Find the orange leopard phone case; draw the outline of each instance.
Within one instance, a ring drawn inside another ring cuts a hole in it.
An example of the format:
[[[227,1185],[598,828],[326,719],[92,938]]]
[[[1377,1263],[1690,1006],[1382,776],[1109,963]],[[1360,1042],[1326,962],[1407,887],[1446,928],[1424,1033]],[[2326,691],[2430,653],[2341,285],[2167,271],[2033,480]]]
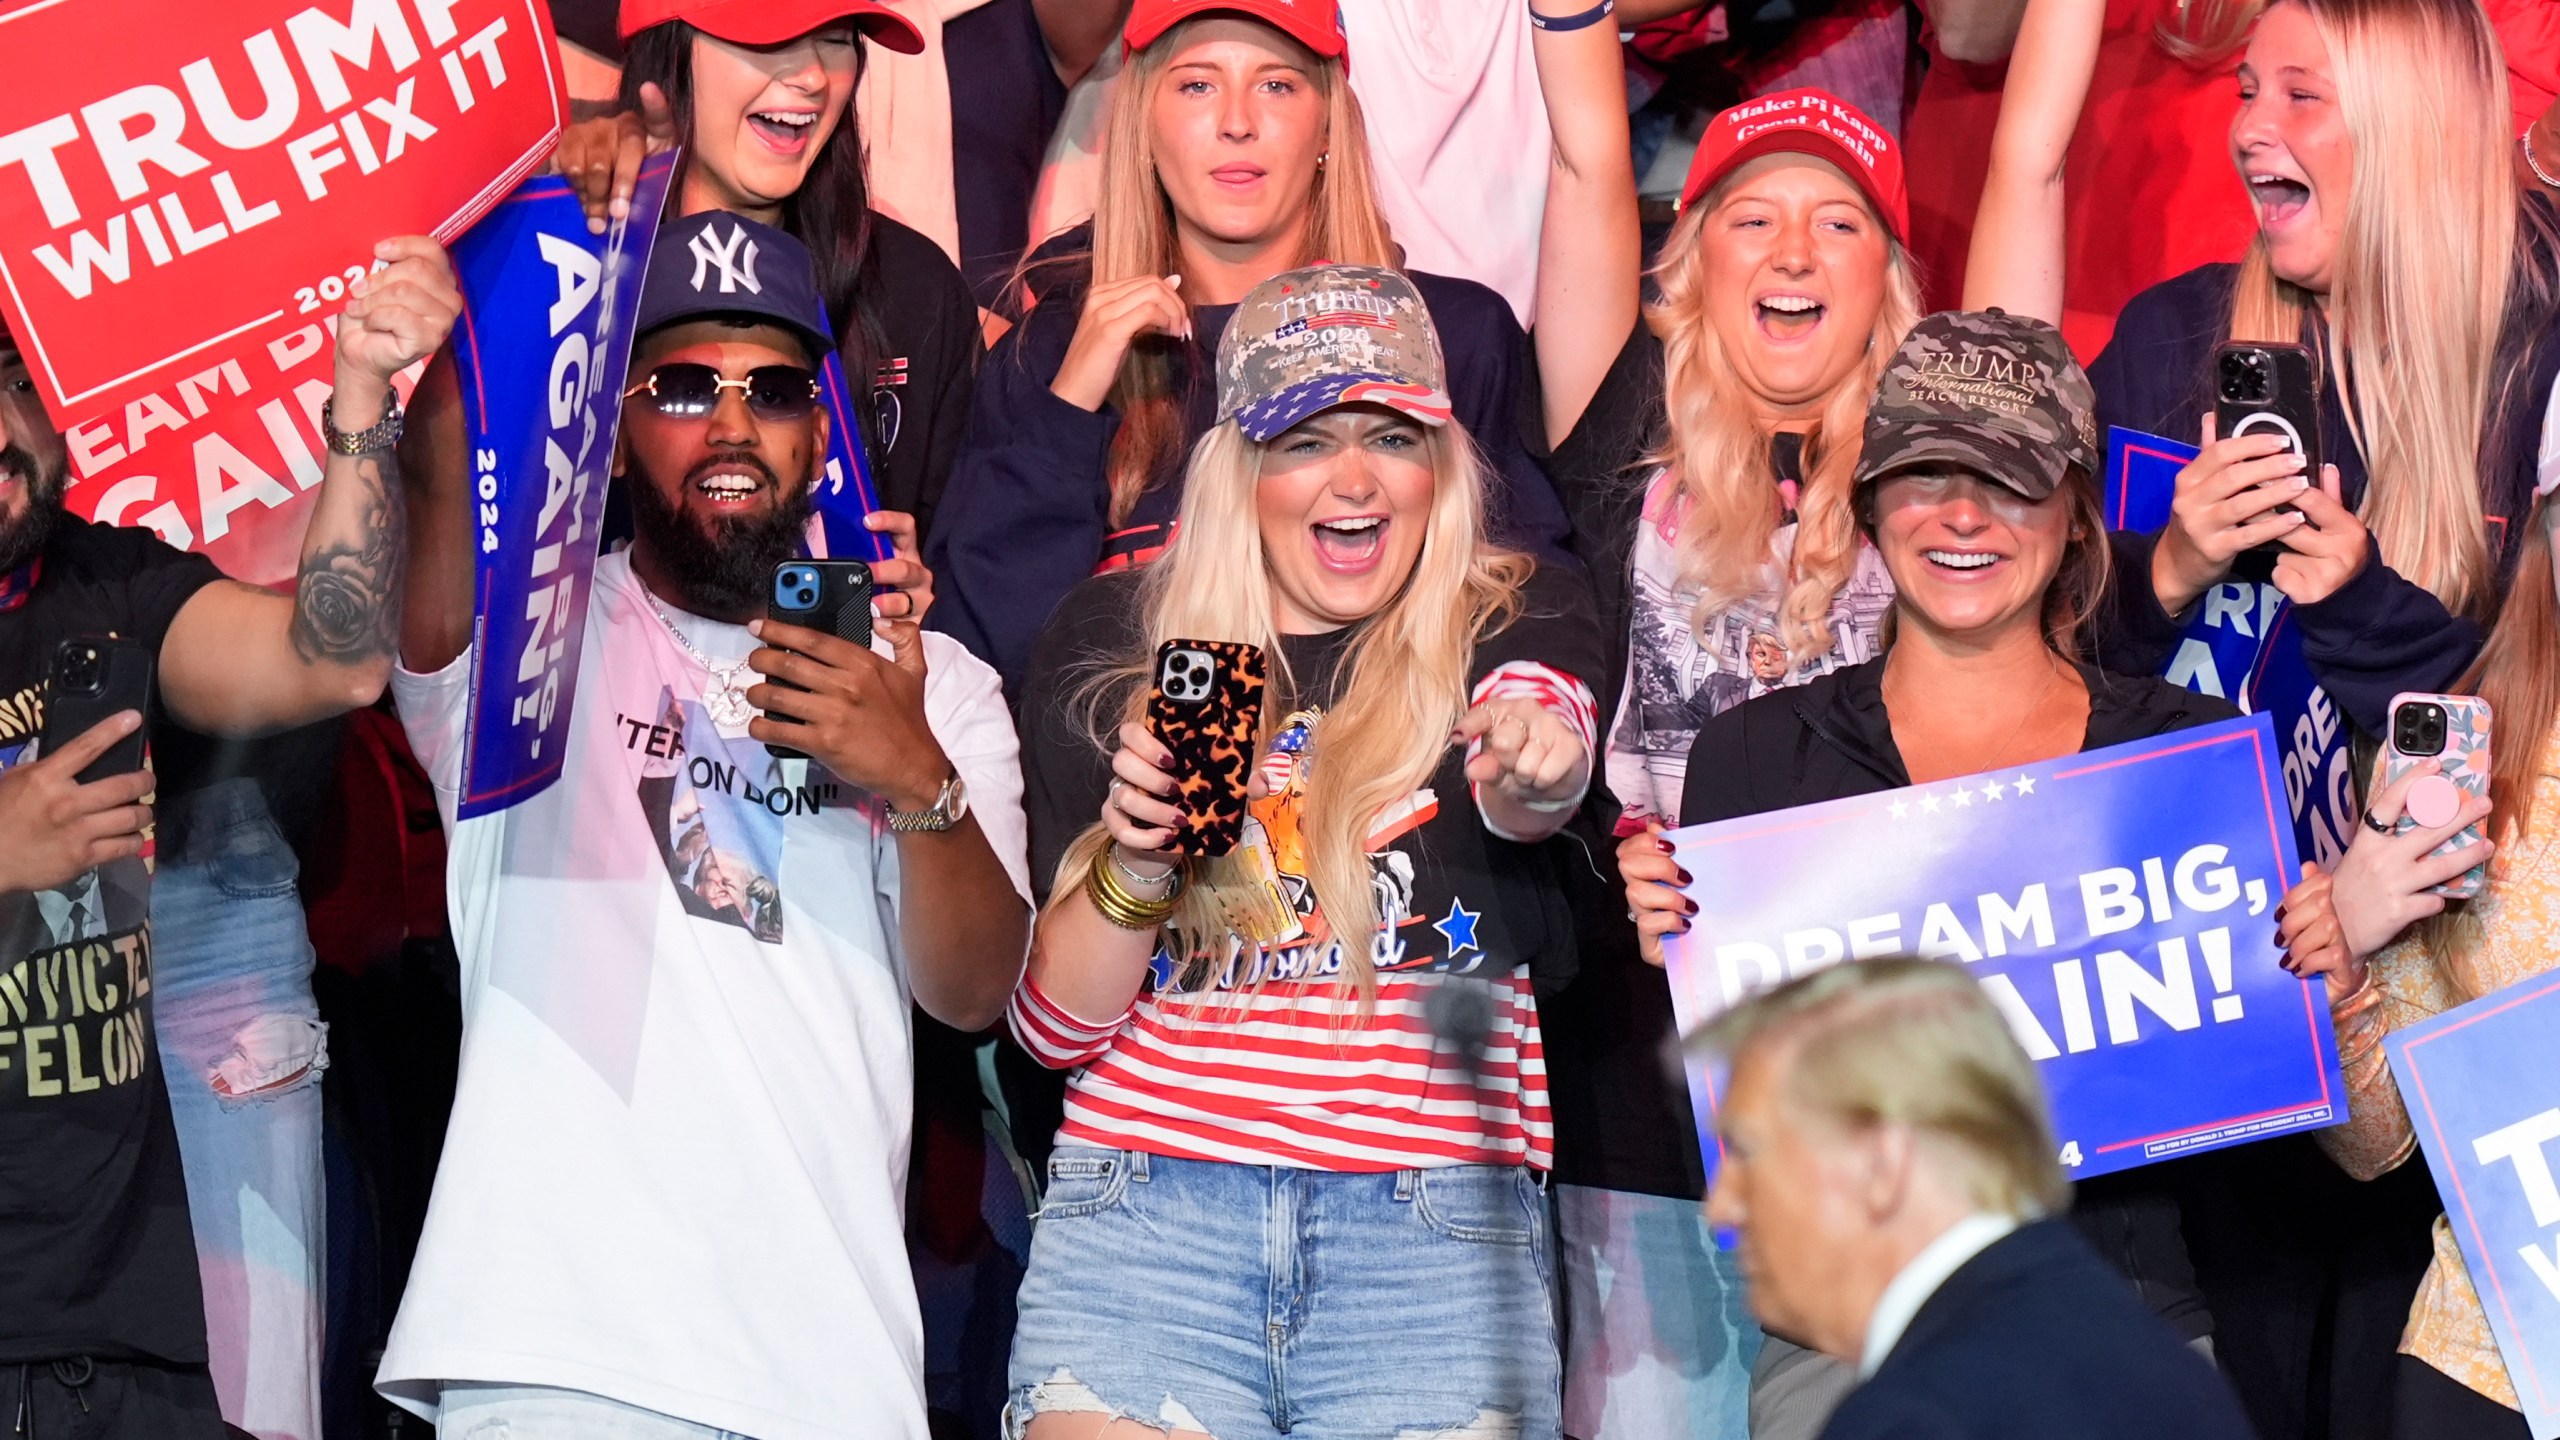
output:
[[[1159,646],[1146,714],[1149,731],[1174,753],[1177,796],[1185,814],[1171,848],[1186,855],[1213,859],[1231,852],[1242,837],[1265,684],[1264,656],[1260,648],[1242,643],[1176,639]]]

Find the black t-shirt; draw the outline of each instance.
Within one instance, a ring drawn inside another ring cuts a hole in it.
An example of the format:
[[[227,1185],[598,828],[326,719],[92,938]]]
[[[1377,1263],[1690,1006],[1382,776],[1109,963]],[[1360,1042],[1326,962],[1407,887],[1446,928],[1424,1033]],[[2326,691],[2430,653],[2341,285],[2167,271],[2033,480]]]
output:
[[[1395,928],[1396,951],[1380,970],[1507,973],[1514,964],[1530,964],[1533,975],[1571,967],[1572,943],[1556,866],[1582,863],[1580,853],[1567,838],[1520,845],[1486,831],[1463,773],[1464,750],[1452,745],[1403,818],[1382,820],[1381,832],[1429,813],[1372,852],[1373,878]],[[1044,895],[1065,849],[1097,818],[1110,777],[1106,744],[1085,726],[1088,713],[1100,716],[1104,732],[1116,728],[1121,694],[1108,692],[1090,713],[1084,697],[1091,678],[1133,656],[1142,642],[1138,576],[1121,573],[1087,579],[1068,595],[1037,646],[1023,710],[1026,796],[1034,884]],[[1539,666],[1580,681],[1599,662],[1598,631],[1584,586],[1569,573],[1542,566],[1525,586],[1519,613],[1506,626],[1479,639],[1468,670],[1471,689],[1500,667]],[[1341,661],[1360,632],[1355,626],[1321,635],[1282,636],[1281,647],[1301,687],[1279,729],[1274,750],[1299,757],[1288,768],[1323,764],[1303,729],[1334,700]],[[1281,885],[1307,914],[1314,902],[1301,874],[1292,869],[1288,820],[1267,812],[1290,807],[1292,785],[1285,779],[1276,798],[1256,804],[1256,818]]]
[[[150,994],[149,871],[139,858],[105,866],[58,890],[0,895],[0,1365],[78,1355],[199,1364],[207,1359],[198,1272],[177,1142],[157,1053]],[[42,727],[44,676],[58,641],[114,635],[158,649],[180,608],[220,573],[205,557],[175,550],[146,531],[94,525],[65,516],[43,553],[33,593],[0,618],[0,768],[26,759]]]
[[[999,310],[1004,284],[1028,248],[1030,216],[1049,141],[1064,112],[1069,92],[1049,54],[1032,0],[992,0],[944,22],[942,46],[951,104],[954,197],[963,274],[978,305]]]
[[[977,308],[958,270],[936,244],[918,232],[875,212],[872,218],[873,264],[878,270],[876,321],[884,344],[871,379],[872,411],[863,422],[881,507],[915,515],[921,536],[929,534],[968,421],[981,343]],[[860,394],[862,378],[847,373],[847,387]]]

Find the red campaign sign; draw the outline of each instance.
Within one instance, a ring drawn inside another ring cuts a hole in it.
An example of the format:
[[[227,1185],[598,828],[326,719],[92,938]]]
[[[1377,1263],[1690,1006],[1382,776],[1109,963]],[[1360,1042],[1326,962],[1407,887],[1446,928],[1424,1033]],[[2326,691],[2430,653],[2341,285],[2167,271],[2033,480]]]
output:
[[[448,242],[547,156],[565,116],[566,98],[544,0],[0,0],[0,44],[8,79],[0,88],[0,305],[58,424],[124,432],[88,445],[95,477],[176,418],[205,423],[218,396],[276,376],[271,346],[335,314],[382,236],[426,232]]]
[[[297,573],[302,534],[323,473],[319,415],[330,391],[333,368],[333,322],[285,324],[203,357],[203,370],[67,432],[73,480],[65,501],[72,513],[108,524],[150,526],[172,546],[204,552],[230,577],[261,586],[288,586]],[[396,385],[405,398],[414,370]]]

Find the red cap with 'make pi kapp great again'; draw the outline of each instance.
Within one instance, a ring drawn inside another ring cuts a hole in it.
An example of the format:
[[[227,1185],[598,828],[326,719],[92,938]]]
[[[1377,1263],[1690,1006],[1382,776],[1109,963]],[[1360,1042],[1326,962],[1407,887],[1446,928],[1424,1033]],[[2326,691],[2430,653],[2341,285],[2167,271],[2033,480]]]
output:
[[[681,20],[718,39],[745,46],[780,45],[837,22],[848,22],[884,48],[908,55],[922,52],[924,39],[912,22],[880,0],[620,0],[618,32],[625,41],[642,31],[669,21]]]
[[[1682,208],[1692,206],[1728,174],[1750,160],[1769,153],[1801,152],[1834,163],[1863,191],[1897,238],[1908,238],[1909,208],[1901,155],[1894,139],[1856,106],[1824,90],[1805,88],[1762,97],[1725,110],[1709,124],[1700,142],[1682,192]]]
[[[1269,23],[1320,56],[1339,59],[1347,47],[1336,0],[1135,0],[1124,30],[1125,43],[1130,51],[1142,50],[1174,26],[1196,16],[1213,13],[1231,13]],[[1509,0],[1488,0],[1488,3],[1509,3]]]

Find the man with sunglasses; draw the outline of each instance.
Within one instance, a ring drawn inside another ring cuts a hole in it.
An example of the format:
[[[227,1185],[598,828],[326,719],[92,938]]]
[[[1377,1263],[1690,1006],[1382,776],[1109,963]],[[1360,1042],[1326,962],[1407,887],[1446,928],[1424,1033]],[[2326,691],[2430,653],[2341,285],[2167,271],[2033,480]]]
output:
[[[964,1031],[992,1022],[1020,973],[1029,913],[1017,743],[995,674],[945,637],[920,633],[908,596],[890,595],[871,648],[763,618],[777,565],[797,558],[831,426],[812,368],[831,349],[807,251],[778,230],[723,212],[696,212],[661,229],[646,274],[615,459],[636,525],[633,545],[596,563],[561,780],[504,812],[451,824],[450,895],[464,970],[466,1028],[458,1091],[422,1242],[377,1384],[446,1434],[795,1437],[925,1435],[920,1321],[901,1226],[911,1107],[909,1003]],[[472,501],[457,453],[414,467],[412,567],[396,692],[415,749],[449,805],[460,779],[472,637]],[[875,568],[882,589],[924,590],[909,527],[883,516],[903,555]]]

